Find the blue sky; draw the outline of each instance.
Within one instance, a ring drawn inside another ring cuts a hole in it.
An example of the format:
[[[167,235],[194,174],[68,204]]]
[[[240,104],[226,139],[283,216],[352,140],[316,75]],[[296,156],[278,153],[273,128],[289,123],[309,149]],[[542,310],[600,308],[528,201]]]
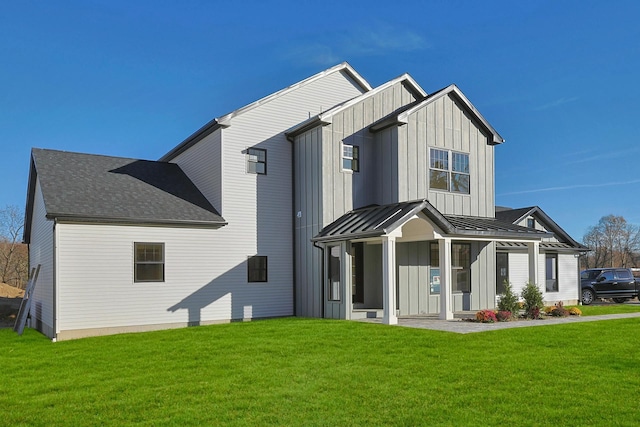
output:
[[[640,224],[640,201],[634,197],[640,182],[640,86],[637,82],[640,75],[640,1],[423,1],[381,2],[175,1],[72,0],[57,2],[19,0],[0,3],[0,205],[25,205],[30,149],[36,147],[156,160],[209,120],[222,115],[345,60],[375,87],[407,71],[429,93],[455,82],[507,142],[496,148],[496,203],[516,208],[538,205],[578,241],[588,228],[606,214],[622,215],[631,223]]]

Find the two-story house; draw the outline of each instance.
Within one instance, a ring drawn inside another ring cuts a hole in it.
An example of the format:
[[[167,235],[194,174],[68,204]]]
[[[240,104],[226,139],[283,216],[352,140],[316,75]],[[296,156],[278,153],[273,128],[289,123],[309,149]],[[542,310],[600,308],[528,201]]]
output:
[[[584,249],[537,207],[496,216],[494,190],[494,149],[504,140],[454,84],[429,95],[407,74],[374,88],[345,62],[208,123],[157,161],[150,161],[37,149],[32,150],[24,239],[30,246],[30,265],[41,265],[31,316],[32,325],[54,339],[291,315],[349,319],[379,315],[387,323],[396,323],[397,316],[429,314],[450,320],[454,311],[493,308],[502,282],[507,278],[519,289],[527,280],[545,284],[546,300],[576,302],[579,293],[576,253]]]

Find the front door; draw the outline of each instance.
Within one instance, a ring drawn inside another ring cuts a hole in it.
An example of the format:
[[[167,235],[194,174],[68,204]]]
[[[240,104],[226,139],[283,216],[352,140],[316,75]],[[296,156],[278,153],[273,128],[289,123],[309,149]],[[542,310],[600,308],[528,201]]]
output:
[[[508,275],[509,277],[508,253],[504,252],[496,252],[496,296],[504,293],[505,288],[504,286],[505,282],[509,280]]]

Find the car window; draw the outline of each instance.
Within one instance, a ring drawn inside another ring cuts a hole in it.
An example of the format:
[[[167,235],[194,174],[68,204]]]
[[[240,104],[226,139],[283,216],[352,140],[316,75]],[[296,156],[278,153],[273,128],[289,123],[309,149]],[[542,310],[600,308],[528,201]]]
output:
[[[632,277],[631,273],[627,270],[622,269],[620,270],[616,270],[616,277],[617,279],[626,280],[630,280],[633,278]]]
[[[604,277],[604,281],[605,280],[609,281],[614,280],[614,272],[612,271],[606,271],[601,274],[601,277]]]
[[[581,279],[588,279],[593,280],[599,275],[600,271],[601,270],[586,270],[581,272]]]

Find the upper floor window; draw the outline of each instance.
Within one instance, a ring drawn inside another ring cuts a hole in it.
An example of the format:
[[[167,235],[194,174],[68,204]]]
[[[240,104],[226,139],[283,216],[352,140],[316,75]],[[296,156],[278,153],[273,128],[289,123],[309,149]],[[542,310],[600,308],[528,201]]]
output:
[[[342,155],[342,166],[343,170],[358,172],[359,170],[359,146],[349,145],[343,144]]]
[[[431,148],[430,151],[430,157],[429,184],[431,189],[436,189],[466,194],[470,193],[469,154]]]
[[[530,228],[535,228],[535,219],[531,217],[530,217],[528,218],[527,219],[527,227]]]
[[[247,173],[262,174],[266,174],[266,150],[257,148],[249,148],[246,150],[247,158]]]

